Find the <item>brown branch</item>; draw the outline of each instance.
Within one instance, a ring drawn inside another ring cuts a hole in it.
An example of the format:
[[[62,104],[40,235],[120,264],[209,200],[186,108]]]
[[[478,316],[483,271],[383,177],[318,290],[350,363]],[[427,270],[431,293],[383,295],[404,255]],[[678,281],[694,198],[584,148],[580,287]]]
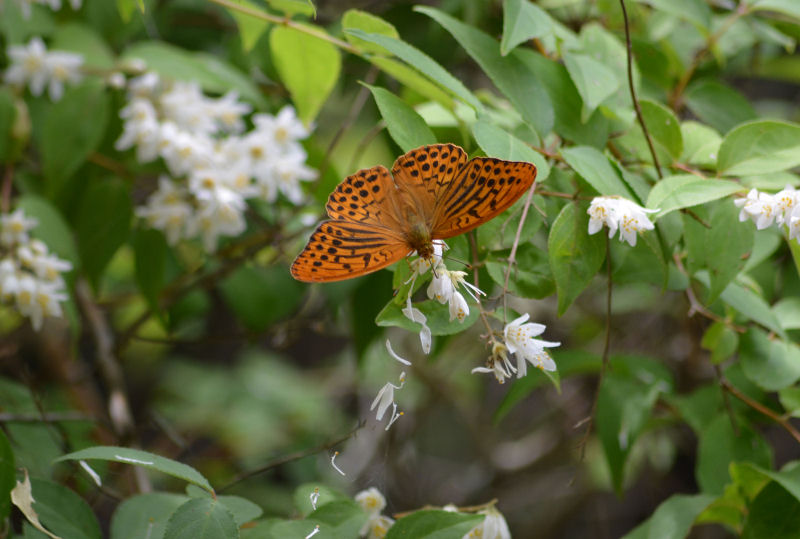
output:
[[[619,0],[621,7],[623,16],[626,40],[627,62],[627,72],[629,91],[631,96],[638,120],[649,148],[657,174],[660,180],[663,177],[660,165],[651,137],[645,123],[638,99],[636,95],[633,79],[633,57],[628,18],[624,0]]]
[[[362,421],[357,424],[352,430],[336,439],[314,447],[294,452],[284,456],[271,460],[261,467],[241,473],[236,476],[228,483],[220,488],[216,489],[217,494],[227,490],[240,482],[283,465],[315,454],[323,451],[327,451],[354,436],[366,423]]]
[[[723,391],[723,400],[734,432],[737,437],[740,435],[739,427],[736,421],[734,410],[730,401],[730,397],[727,391]],[[713,365],[716,377],[720,386],[724,388],[723,382],[724,378],[723,373],[719,365]]]
[[[800,433],[788,420],[762,404],[752,399],[730,383],[726,378],[721,378],[720,383],[724,390],[731,394],[751,408],[768,417],[777,423],[782,427],[800,444]]]

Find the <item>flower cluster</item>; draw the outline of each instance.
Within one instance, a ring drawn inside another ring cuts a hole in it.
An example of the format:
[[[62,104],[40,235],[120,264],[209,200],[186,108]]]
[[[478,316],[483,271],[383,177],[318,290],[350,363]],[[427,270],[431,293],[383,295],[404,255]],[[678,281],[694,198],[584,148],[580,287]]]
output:
[[[394,520],[387,516],[380,514],[386,505],[386,500],[380,491],[376,487],[372,487],[356,494],[355,499],[368,515],[368,519],[360,531],[360,536],[369,539],[382,539],[394,523]]]
[[[59,11],[62,6],[62,0],[15,0],[24,18],[26,19],[30,18],[31,14],[32,5],[36,4],[48,6],[55,11]],[[82,0],[68,0],[73,10],[79,10],[82,4]],[[2,10],[2,3],[0,3],[0,13]]]
[[[658,212],[658,210],[646,209],[631,201],[623,198],[612,196],[600,196],[593,199],[587,212],[590,216],[588,232],[591,236],[600,230],[604,224],[609,228],[609,238],[613,237],[617,230],[621,231],[619,237],[621,241],[627,241],[631,246],[635,246],[638,232],[654,229],[654,225],[645,214]]]
[[[379,391],[371,405],[370,410],[376,410],[376,420],[381,421],[389,407],[392,406],[392,414],[385,430],[389,429],[397,419],[404,414],[397,411],[397,405],[394,399],[394,392],[403,388],[406,374],[402,372],[399,377],[399,385],[395,385],[388,381]],[[404,364],[408,365],[411,363],[396,354],[391,347],[389,340],[386,340],[386,346],[389,354],[395,359]]]
[[[527,374],[527,363],[544,371],[556,371],[556,365],[549,353],[544,349],[560,346],[560,343],[541,340],[534,338],[545,332],[546,326],[542,324],[527,322],[530,315],[526,313],[504,326],[504,343],[494,342],[491,356],[486,367],[479,367],[472,370],[473,373],[493,373],[500,384],[515,373],[519,379]],[[508,353],[514,354],[517,360],[515,365],[508,359]]]
[[[61,303],[67,300],[62,273],[72,269],[71,264],[50,253],[46,245],[41,241],[30,238],[29,232],[39,224],[35,219],[26,217],[21,208],[12,213],[0,216],[0,301],[9,304],[13,304],[22,315],[30,318],[34,329],[38,331],[41,327],[45,316],[62,317]]]
[[[129,101],[119,114],[124,119],[123,132],[114,146],[121,151],[135,147],[137,159],[144,164],[162,158],[170,174],[161,177],[157,189],[136,213],[151,225],[163,231],[171,244],[201,236],[206,251],[215,251],[219,236],[235,236],[245,230],[245,199],[257,197],[272,203],[281,194],[293,204],[300,204],[304,198],[300,183],[316,178],[316,172],[305,164],[307,156],[299,141],[311,133],[298,119],[293,108],[287,105],[277,115],[255,114],[251,117],[254,128],[246,132],[245,116],[251,112],[251,107],[239,100],[235,91],[218,98],[205,96],[198,84],[182,82],[165,83],[155,73],[147,73],[128,82]]]
[[[82,67],[84,60],[80,54],[62,51],[48,51],[42,39],[38,36],[32,38],[27,45],[10,45],[6,52],[12,63],[5,72],[4,77],[5,82],[14,86],[23,87],[27,85],[34,96],[41,96],[46,86],[51,100],[58,101],[63,96],[65,83],[74,84],[82,80]]]
[[[750,218],[755,224],[759,231],[774,224],[780,226],[785,224],[789,229],[789,239],[797,239],[800,235],[800,193],[788,184],[784,189],[773,195],[752,189],[745,198],[741,198],[733,201],[740,209],[739,220],[744,221]]]

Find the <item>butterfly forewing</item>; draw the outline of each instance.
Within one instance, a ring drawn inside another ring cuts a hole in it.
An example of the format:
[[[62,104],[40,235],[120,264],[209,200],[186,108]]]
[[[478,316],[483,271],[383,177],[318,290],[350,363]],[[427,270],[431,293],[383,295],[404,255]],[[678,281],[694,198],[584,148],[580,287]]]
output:
[[[385,226],[390,228],[399,226],[395,213],[395,205],[392,200],[396,197],[397,189],[389,172],[385,167],[379,165],[368,169],[361,170],[342,181],[331,194],[325,207],[330,219]]]
[[[368,224],[342,221],[324,221],[311,236],[306,247],[295,260],[291,269],[292,276],[298,280],[308,282],[324,282],[342,280],[369,273],[390,265],[408,255],[410,251],[403,237],[392,230],[385,227]]]
[[[466,232],[493,218],[507,209],[524,193],[530,188],[536,178],[536,167],[530,163],[505,161],[486,157],[478,157],[469,161],[461,171],[458,177],[451,182],[445,192],[440,195],[435,204],[431,234],[434,239],[445,239]]]

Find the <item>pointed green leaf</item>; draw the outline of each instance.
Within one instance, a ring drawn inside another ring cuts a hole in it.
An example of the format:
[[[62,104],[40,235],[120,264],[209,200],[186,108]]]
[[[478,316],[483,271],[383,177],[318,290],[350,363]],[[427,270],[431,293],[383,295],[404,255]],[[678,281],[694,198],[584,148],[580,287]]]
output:
[[[47,480],[36,478],[31,478],[32,495],[34,500],[33,507],[39,517],[41,523],[52,532],[65,539],[98,539],[102,537],[100,527],[94,513],[85,500],[72,490],[62,485]]]
[[[753,107],[745,97],[735,90],[715,80],[703,80],[688,86],[685,96],[687,106],[691,112],[703,121],[721,133],[725,133],[738,124],[755,119],[757,115]]]
[[[552,19],[545,11],[535,4],[527,0],[504,0],[503,7],[503,36],[501,42],[501,53],[504,57],[519,44],[532,39],[541,37],[551,33]]]
[[[418,113],[410,106],[390,92],[382,88],[365,84],[371,91],[381,114],[386,123],[389,133],[401,149],[405,152],[424,145],[436,143],[436,137]]]
[[[580,119],[585,123],[597,107],[620,88],[621,84],[613,71],[587,54],[564,52],[564,62],[568,72],[583,101],[583,106]]]
[[[758,328],[751,328],[741,338],[739,349],[740,359],[744,373],[750,380],[765,390],[774,391],[788,387],[795,383],[800,377],[800,348],[793,343],[779,339],[770,339],[764,331]]]
[[[624,536],[623,539],[682,539],[687,536],[696,517],[714,500],[714,496],[705,494],[689,495],[675,494],[660,504],[651,517],[646,521]]]
[[[690,22],[702,29],[708,31],[711,27],[711,18],[712,12],[708,5],[702,0],[637,0],[638,2],[647,4],[656,9]]]
[[[560,317],[578,295],[586,288],[601,267],[605,256],[605,240],[602,234],[588,235],[589,217],[583,208],[575,204],[567,204],[553,223],[548,240],[548,254],[552,273],[555,280],[558,294],[558,313]]]
[[[717,169],[724,174],[734,176],[742,175],[761,174],[786,170],[800,165],[800,125],[792,123],[769,120],[761,120],[743,124],[731,130],[724,138],[720,146]]]
[[[562,149],[562,155],[567,164],[602,195],[616,195],[633,200],[630,192],[610,163],[607,157],[597,149],[586,146],[577,146],[569,148]]]
[[[472,132],[476,141],[487,156],[512,161],[523,161],[533,163],[537,169],[536,182],[540,183],[547,179],[550,173],[550,167],[544,157],[518,138],[484,119],[480,119],[472,125]]]
[[[95,459],[111,461],[134,465],[156,470],[196,485],[208,491],[213,492],[208,480],[192,467],[165,457],[141,450],[111,446],[97,446],[66,454],[54,460],[58,462],[68,460],[84,460]]]
[[[269,26],[269,22],[263,19],[233,8],[225,8],[236,23],[239,30],[239,34],[242,45],[242,49],[246,52],[252,50],[255,45]],[[260,7],[249,0],[236,0],[238,4],[253,11],[259,11]]]
[[[381,46],[374,41],[366,40],[359,37],[355,32],[391,38],[399,41],[399,35],[395,27],[390,23],[379,17],[367,12],[355,9],[349,9],[342,18],[342,28],[345,34],[347,41],[354,45],[364,52],[374,54],[387,54],[387,49]]]
[[[683,142],[681,130],[679,122],[675,115],[671,110],[660,103],[647,99],[640,99],[640,105],[646,125],[655,145],[660,146],[673,159],[678,159],[683,151]]]
[[[749,2],[751,11],[772,12],[780,13],[800,21],[800,4],[793,0],[757,0]]]
[[[314,120],[338,80],[341,66],[341,58],[338,49],[327,41],[290,27],[274,27],[270,34],[270,48],[273,61],[282,81],[286,86],[298,111],[298,115],[303,122],[308,123]],[[323,29],[314,29],[319,33],[323,33]]]
[[[116,539],[138,539],[146,537],[163,538],[169,518],[179,507],[191,499],[187,496],[163,492],[154,492],[130,497],[118,505],[111,519],[111,538]]]
[[[238,527],[229,510],[218,500],[211,498],[193,498],[185,503],[176,510],[168,520],[163,539],[233,539],[239,537]]]
[[[433,539],[460,538],[466,535],[473,528],[483,521],[484,515],[457,513],[438,510],[420,510],[397,520],[386,535],[386,539],[414,538],[419,539]]]
[[[673,211],[706,203],[726,197],[743,190],[742,186],[736,182],[725,180],[704,179],[692,174],[680,174],[682,175],[668,176],[663,178],[654,185],[648,196],[646,207],[659,210],[657,217],[661,217]]]

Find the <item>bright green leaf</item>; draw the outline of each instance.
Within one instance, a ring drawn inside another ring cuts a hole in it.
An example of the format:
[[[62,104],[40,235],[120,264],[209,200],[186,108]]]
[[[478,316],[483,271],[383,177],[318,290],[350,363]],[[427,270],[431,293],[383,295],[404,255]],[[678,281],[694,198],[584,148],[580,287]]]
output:
[[[800,417],[800,387],[788,387],[778,391],[779,400],[782,406],[791,417]]]
[[[712,12],[708,5],[702,0],[636,0],[641,3],[645,3],[656,9],[690,22],[707,32],[711,27],[711,18]]]
[[[649,194],[646,207],[659,210],[657,217],[661,217],[675,210],[699,205],[730,196],[734,193],[742,191],[741,185],[733,181],[709,179],[705,179],[689,174],[681,174],[673,176],[668,176],[658,181],[653,187]]]
[[[739,349],[740,360],[745,374],[750,380],[765,390],[773,391],[789,387],[800,378],[800,349],[793,343],[778,339],[770,339],[763,330],[756,328],[751,328],[741,338]]]
[[[698,122],[692,121],[688,121],[681,124],[681,132],[684,148],[680,159],[688,164],[705,167],[716,167],[718,153],[722,138],[714,129]]]
[[[505,56],[518,45],[526,41],[544,36],[551,33],[552,19],[545,11],[535,4],[527,0],[504,0],[503,7],[503,36],[501,42],[501,54]]]
[[[655,145],[662,148],[674,159],[678,159],[683,151],[683,142],[681,130],[679,122],[677,118],[671,110],[660,103],[647,99],[640,99],[640,105],[646,125]]]
[[[601,195],[617,195],[629,199],[633,198],[630,192],[610,163],[607,157],[597,149],[585,145],[562,149],[562,156],[569,166],[589,183]]]
[[[463,537],[473,528],[482,522],[484,515],[457,513],[438,510],[419,510],[397,520],[386,535],[386,539],[414,538],[419,539],[454,539]]]
[[[341,56],[336,47],[323,39],[290,27],[278,26],[270,32],[270,48],[273,61],[282,81],[288,89],[301,120],[306,123],[312,122],[330,94],[338,79],[341,67]],[[316,29],[316,33],[323,34],[323,29]]]
[[[176,510],[169,519],[164,535],[164,539],[233,539],[239,537],[238,528],[229,510],[218,500],[211,498],[194,498],[185,503]]]
[[[548,240],[548,254],[552,273],[554,277],[558,294],[558,315],[562,315],[573,301],[588,285],[601,267],[605,256],[605,241],[601,234],[589,235],[588,230],[589,217],[581,207],[575,204],[567,204],[553,223]]]
[[[351,499],[339,499],[325,504],[319,505],[317,509],[308,516],[308,520],[320,523],[320,528],[331,534],[335,537],[358,537],[359,531],[367,520],[368,516],[357,502]]]
[[[617,79],[614,72],[603,64],[587,54],[565,52],[564,57],[564,62],[568,72],[583,101],[581,116],[582,123],[586,122],[597,107],[621,87],[621,81]]]
[[[721,322],[714,322],[706,331],[703,336],[701,343],[702,348],[711,352],[711,361],[715,364],[719,364],[732,356],[738,348],[739,342],[739,338],[737,332]]]
[[[424,121],[414,109],[392,93],[382,88],[365,84],[371,91],[381,114],[386,123],[389,133],[401,149],[406,152],[418,147],[436,143],[436,137]]]
[[[547,92],[535,72],[525,68],[516,51],[505,57],[500,54],[499,45],[496,41],[486,34],[457,20],[441,11],[429,7],[419,6],[415,10],[427,15],[435,20],[449,32],[480,66],[493,82],[508,98],[524,120],[534,128],[541,137],[549,133],[553,125],[553,112]]]
[[[781,13],[800,21],[800,4],[793,0],[757,0],[749,2],[751,11],[772,12]]]
[[[167,523],[172,513],[185,503],[190,500],[188,496],[162,492],[145,493],[127,498],[118,505],[112,517],[111,524],[111,538],[116,539],[140,539],[145,537],[158,538],[163,538]]]
[[[436,300],[429,300],[413,303],[414,307],[419,309],[427,318],[426,323],[430,329],[432,335],[449,335],[461,332],[475,323],[479,317],[478,305],[474,301],[467,299],[470,313],[462,321],[450,320],[448,305],[439,304]],[[402,306],[393,301],[389,301],[376,317],[375,322],[378,326],[384,327],[397,326],[415,333],[420,331],[421,325],[408,319],[402,312],[405,302]]]
[[[270,24],[268,21],[248,13],[244,13],[240,10],[232,8],[225,8],[235,21],[239,30],[239,34],[243,51],[251,51]],[[249,0],[237,0],[237,4],[250,10],[259,11],[259,6]]]
[[[96,446],[67,454],[55,459],[56,462],[68,460],[86,460],[95,459],[111,461],[139,466],[161,472],[186,481],[212,492],[213,490],[205,477],[192,467],[174,460],[141,450],[110,446]]]
[[[386,54],[388,49],[381,46],[374,41],[366,40],[358,37],[357,33],[363,33],[378,36],[393,38],[398,42],[403,43],[399,39],[399,35],[394,25],[377,16],[367,12],[355,9],[350,9],[343,15],[341,24],[346,40],[364,52],[374,54]]]
[[[651,517],[632,531],[624,536],[623,539],[682,539],[687,536],[696,517],[714,500],[714,496],[704,494],[690,495],[675,494],[660,504]]]
[[[85,500],[72,490],[62,485],[47,480],[36,478],[31,478],[32,495],[34,500],[33,509],[38,514],[40,522],[49,530],[65,539],[98,539],[102,537],[101,530],[94,513]]]
[[[794,329],[800,329],[800,298],[796,297],[786,297],[778,301],[772,308],[776,316],[780,321],[783,328],[787,330]]]
[[[800,125],[772,120],[761,120],[743,124],[731,130],[724,138],[720,147],[718,161],[718,171],[731,176],[755,174],[762,174],[784,170],[800,165]]]
[[[547,179],[550,173],[550,167],[547,161],[541,155],[520,139],[484,119],[480,119],[472,125],[472,132],[476,141],[487,156],[493,157],[510,161],[521,161],[530,162],[536,165],[537,171],[536,182],[540,183]]]
[[[795,539],[800,528],[800,502],[778,483],[770,482],[761,490],[753,501],[748,506],[748,510],[741,537],[745,539],[759,539],[763,538],[776,539]]]

